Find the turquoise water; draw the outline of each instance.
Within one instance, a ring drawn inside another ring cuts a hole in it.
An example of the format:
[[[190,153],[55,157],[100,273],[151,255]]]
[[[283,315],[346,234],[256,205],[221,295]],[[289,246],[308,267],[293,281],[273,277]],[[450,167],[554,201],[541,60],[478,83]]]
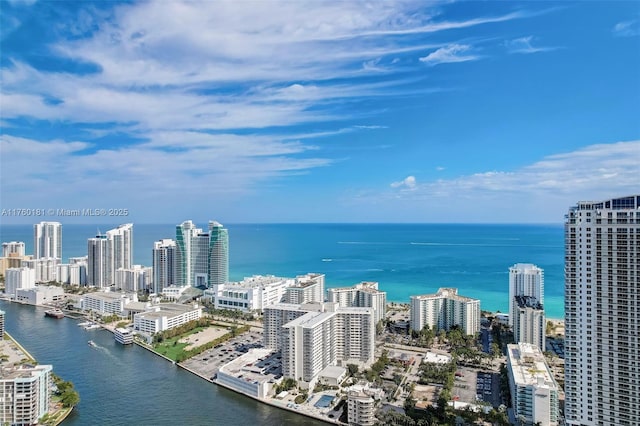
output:
[[[508,308],[508,268],[515,263],[534,263],[545,270],[545,310],[548,318],[564,318],[563,237],[562,225],[364,224],[225,224],[229,231],[230,249],[230,278],[235,281],[254,274],[270,274],[282,276],[293,276],[310,272],[325,273],[327,287],[350,285],[363,281],[378,281],[381,289],[387,292],[389,301],[408,302],[411,295],[435,292],[440,287],[458,287],[459,294],[481,299],[481,309],[506,312]],[[175,225],[134,225],[134,263],[151,266],[151,252],[153,241],[163,238],[175,238]],[[103,232],[119,224],[100,225],[63,225],[63,258],[86,255],[86,239],[94,236],[98,229]],[[0,227],[0,241],[24,240],[28,253],[32,252],[33,238],[32,226],[6,225]]]

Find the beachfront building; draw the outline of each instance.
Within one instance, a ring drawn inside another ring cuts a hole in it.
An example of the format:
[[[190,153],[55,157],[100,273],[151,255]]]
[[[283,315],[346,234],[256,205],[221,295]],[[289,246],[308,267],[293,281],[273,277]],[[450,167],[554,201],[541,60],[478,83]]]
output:
[[[525,296],[516,296],[514,299],[516,307],[514,312],[513,333],[515,343],[530,343],[537,347],[542,351],[546,351],[546,321],[543,306],[539,303],[535,297]]]
[[[174,240],[170,239],[164,239],[154,242],[152,253],[152,274],[153,292],[157,294],[161,294],[164,288],[176,285],[176,244]]]
[[[133,264],[133,224],[122,224],[116,228],[107,231],[105,235],[97,235],[96,237],[88,239],[87,276],[87,285],[102,288],[113,286],[115,283],[115,271],[120,268],[127,269],[131,268]]]
[[[226,283],[228,279],[228,231],[219,223],[215,221],[209,221],[208,233],[197,227],[190,220],[176,226],[176,286],[189,286],[205,288]]]
[[[141,290],[148,290],[151,286],[151,280],[152,268],[134,264],[132,268],[120,268],[115,271],[115,288],[128,292],[137,292]]]
[[[565,218],[565,417],[567,425],[606,425],[625,426],[637,425],[640,418],[640,388],[637,383],[640,372],[640,341],[638,327],[640,316],[640,294],[638,287],[640,272],[640,194],[601,201],[582,201],[570,208]]]
[[[305,275],[297,276],[292,286],[288,287],[285,292],[283,303],[301,304],[308,303],[320,303],[324,302],[324,296],[325,274],[320,274],[310,273]]]
[[[13,241],[11,242],[2,242],[2,257],[17,256],[25,256],[25,242],[17,242]]]
[[[271,276],[258,276],[248,277],[239,282],[231,282],[223,284],[217,284],[204,291],[203,299],[210,301],[216,309],[240,310],[246,312],[255,311],[262,312],[268,306],[279,303],[283,300],[286,290],[296,284],[294,279]]]
[[[136,293],[113,292],[108,291],[104,292],[86,293],[81,301],[81,309],[84,311],[90,311],[98,314],[102,316],[116,315],[124,317],[125,305],[133,301],[134,302],[138,300]]]
[[[515,298],[519,296],[534,297],[542,306],[544,303],[544,271],[540,268],[533,264],[527,263],[517,263],[509,268],[509,324],[512,328],[514,325],[517,303]]]
[[[21,267],[19,268],[8,268],[5,272],[5,294],[11,298],[15,298],[18,289],[27,289],[35,287],[35,270],[25,267]]]
[[[32,288],[16,290],[16,295],[15,300],[21,303],[33,305],[41,305],[63,301],[64,299],[64,291],[61,287],[55,286],[39,285]]]
[[[202,308],[196,304],[192,305],[187,305],[171,303],[162,303],[162,304],[151,306],[150,310],[140,313],[134,315],[134,330],[150,335],[176,327],[191,321],[197,320],[202,317]]]
[[[44,221],[34,225],[34,259],[47,258],[55,258],[61,261],[62,259],[62,224],[58,222],[48,222]]]
[[[374,309],[374,321],[376,324],[385,317],[386,303],[386,292],[378,290],[378,282],[362,282],[353,286],[327,289],[327,302],[337,302],[342,307],[366,307]]]
[[[557,426],[559,422],[559,409],[558,386],[546,362],[542,351],[536,346],[526,343],[509,344],[507,348],[507,369],[513,410],[515,419],[529,425],[538,424],[542,426]]]
[[[480,330],[480,300],[458,295],[456,288],[440,288],[437,293],[417,296],[411,296],[411,330],[420,331],[427,325],[434,331],[444,330],[447,331],[456,326],[460,327],[465,334],[472,335],[476,333]]]
[[[57,268],[60,262],[60,259],[51,257],[47,258],[42,257],[22,261],[22,266],[35,270],[35,283],[45,283],[57,281]]]
[[[22,365],[18,367],[0,369],[0,423],[12,425],[33,425],[38,424],[39,420],[49,412],[50,397],[49,390],[52,380],[52,365]]]

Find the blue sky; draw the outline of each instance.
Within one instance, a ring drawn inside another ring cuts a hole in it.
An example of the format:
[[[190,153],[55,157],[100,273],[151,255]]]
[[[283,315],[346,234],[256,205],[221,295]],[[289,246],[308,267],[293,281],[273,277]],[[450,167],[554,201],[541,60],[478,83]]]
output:
[[[177,223],[186,219],[228,222],[561,222],[569,206],[581,201],[640,193],[640,2],[349,2],[205,1],[113,2],[1,1],[0,209],[36,209],[127,208],[129,221],[140,223]],[[89,222],[96,218],[4,217],[2,223],[29,223],[46,220]]]

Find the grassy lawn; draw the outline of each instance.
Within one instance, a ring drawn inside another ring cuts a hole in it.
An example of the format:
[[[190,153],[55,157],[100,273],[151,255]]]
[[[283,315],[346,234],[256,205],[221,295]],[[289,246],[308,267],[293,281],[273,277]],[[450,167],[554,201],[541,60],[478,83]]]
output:
[[[178,342],[183,338],[196,333],[204,329],[204,327],[198,327],[182,335],[178,336],[165,340],[161,343],[154,345],[154,350],[159,353],[175,361],[177,360],[179,355],[184,352],[184,348],[188,346],[188,343],[182,343]]]

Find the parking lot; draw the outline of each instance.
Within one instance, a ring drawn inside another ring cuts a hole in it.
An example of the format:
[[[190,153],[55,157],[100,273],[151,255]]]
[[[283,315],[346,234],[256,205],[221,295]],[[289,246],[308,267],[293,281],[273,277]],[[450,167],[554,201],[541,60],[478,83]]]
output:
[[[462,402],[471,403],[475,403],[479,401],[484,401],[489,402],[492,406],[497,408],[501,404],[500,385],[500,375],[496,373],[488,372],[466,367],[460,367],[455,374],[455,380],[452,394],[455,399]]]
[[[500,375],[495,373],[487,372],[478,372],[476,380],[476,397],[478,401],[483,401],[491,403],[492,406],[496,408],[501,404],[500,389]]]
[[[219,345],[181,363],[185,367],[211,380],[214,378],[221,366],[237,358],[252,348],[262,346],[262,333],[255,328],[251,331],[231,339]]]

